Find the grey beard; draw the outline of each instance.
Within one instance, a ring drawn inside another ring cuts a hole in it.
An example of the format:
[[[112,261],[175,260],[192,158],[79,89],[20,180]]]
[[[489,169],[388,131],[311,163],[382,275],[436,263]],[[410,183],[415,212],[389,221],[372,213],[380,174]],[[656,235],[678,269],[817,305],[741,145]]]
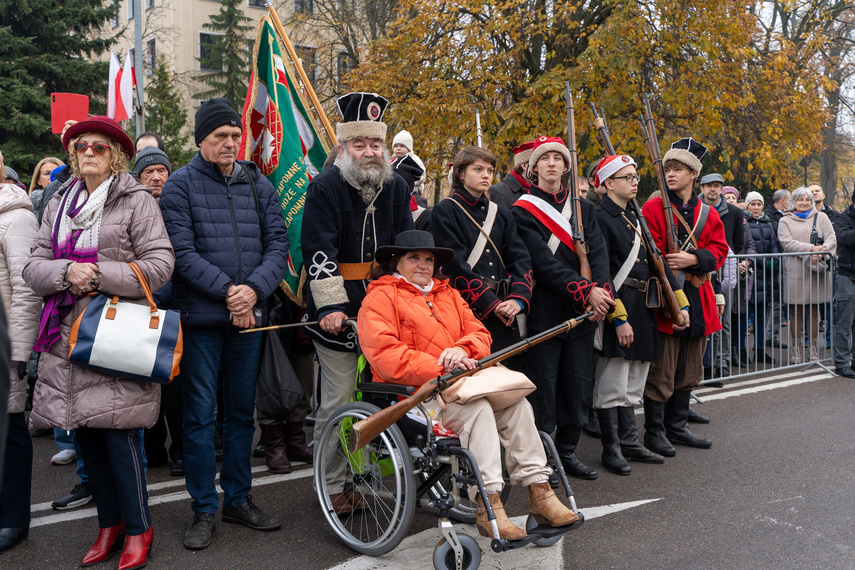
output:
[[[384,183],[391,181],[393,177],[393,171],[390,164],[387,151],[384,149],[382,158],[354,159],[346,150],[340,154],[334,163],[340,168],[342,177],[350,184],[359,190],[361,198],[366,205],[371,203]]]

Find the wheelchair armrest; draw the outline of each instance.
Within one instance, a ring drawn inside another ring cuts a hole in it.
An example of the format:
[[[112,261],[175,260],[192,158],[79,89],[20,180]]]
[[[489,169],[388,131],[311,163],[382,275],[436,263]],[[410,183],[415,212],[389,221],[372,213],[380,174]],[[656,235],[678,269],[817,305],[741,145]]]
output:
[[[415,387],[411,386],[401,385],[384,382],[359,382],[357,385],[357,390],[372,393],[379,393],[399,395],[409,395],[415,392]]]

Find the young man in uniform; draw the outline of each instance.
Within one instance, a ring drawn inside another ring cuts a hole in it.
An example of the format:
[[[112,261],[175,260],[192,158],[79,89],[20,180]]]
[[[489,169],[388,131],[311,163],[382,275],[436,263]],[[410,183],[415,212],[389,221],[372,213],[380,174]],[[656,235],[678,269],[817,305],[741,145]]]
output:
[[[527,323],[530,333],[541,332],[588,311],[595,314],[571,331],[531,347],[527,363],[529,375],[538,388],[530,397],[539,430],[549,433],[556,429],[555,441],[561,461],[567,473],[579,478],[595,479],[598,473],[584,465],[575,454],[582,428],[587,425],[588,410],[592,402],[593,379],[592,363],[595,322],[602,321],[615,304],[612,298],[607,250],[593,214],[593,206],[585,200],[573,201],[561,183],[561,176],[570,170],[570,153],[560,138],[540,137],[535,144],[530,162],[531,175],[535,177],[528,194],[519,198],[511,209],[520,234],[531,255],[535,285]],[[592,275],[583,276],[581,259],[586,252],[578,251],[572,233],[578,207],[582,214],[577,225],[583,228],[588,247],[587,257]]]
[[[643,215],[660,250],[665,252],[668,264],[677,277],[689,302],[689,325],[683,330],[676,330],[672,322],[661,309],[657,311],[657,323],[664,356],[651,364],[644,392],[645,426],[645,445],[651,450],[667,457],[675,456],[676,451],[670,442],[701,448],[711,448],[710,440],[695,436],[687,428],[691,390],[699,385],[703,375],[702,360],[707,336],[721,329],[715,297],[708,274],[723,266],[728,250],[723,225],[716,211],[697,197],[694,191],[694,184],[701,169],[701,161],[707,148],[690,138],[685,138],[673,144],[663,159],[668,192],[672,208],[671,216],[679,251],[668,253],[666,235],[669,230],[662,197],[650,198],[643,206]]]
[[[443,265],[443,272],[449,276],[451,285],[460,291],[464,299],[492,336],[492,351],[500,350],[520,340],[520,333],[515,316],[528,313],[532,292],[532,269],[528,250],[519,235],[511,211],[487,198],[487,192],[493,179],[496,157],[487,149],[471,146],[463,149],[455,156],[452,176],[453,188],[452,195],[435,206],[433,210],[431,229],[437,246],[452,249],[455,254],[452,260]],[[516,369],[520,359],[510,359],[517,361],[509,366]]]
[[[647,449],[639,443],[634,408],[641,400],[651,362],[662,357],[654,309],[648,307],[648,294],[660,285],[654,277],[654,261],[643,235],[636,211],[629,204],[637,195],[638,179],[635,160],[625,155],[606,156],[600,161],[593,186],[607,189],[594,213],[605,241],[610,263],[610,274],[615,296],[616,308],[602,325],[601,345],[597,346],[600,356],[597,360],[593,398],[593,406],[597,411],[603,447],[602,463],[608,471],[621,475],[630,475],[631,468],[627,460],[635,460],[647,463],[664,463],[664,457]],[[688,301],[669,268],[665,264],[665,272],[685,319],[689,320]]]

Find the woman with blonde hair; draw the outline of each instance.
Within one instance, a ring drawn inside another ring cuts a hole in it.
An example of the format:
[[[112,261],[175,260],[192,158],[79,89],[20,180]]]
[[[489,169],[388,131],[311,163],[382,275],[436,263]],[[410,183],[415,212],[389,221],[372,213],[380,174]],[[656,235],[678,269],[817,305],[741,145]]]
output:
[[[34,249],[22,275],[37,294],[46,298],[34,349],[41,353],[30,427],[74,430],[88,472],[100,529],[98,537],[83,559],[84,567],[105,560],[124,542],[118,570],[145,566],[152,541],[153,529],[148,504],[141,428],[154,426],[159,412],[159,384],[120,378],[77,366],[68,359],[70,328],[89,303],[93,290],[145,305],[143,287],[128,264],[134,261],[153,290],[158,290],[169,280],[174,264],[174,254],[158,206],[151,193],[128,172],[128,162],[134,154],[133,143],[116,121],[106,117],[93,117],[69,127],[63,136],[63,145],[69,150],[73,175],[59,189],[46,206]]]
[[[45,189],[51,180],[50,173],[58,167],[65,166],[65,163],[56,157],[46,157],[39,161],[34,170],[29,189],[30,200],[31,200],[36,217],[39,218],[43,208],[43,194]]]

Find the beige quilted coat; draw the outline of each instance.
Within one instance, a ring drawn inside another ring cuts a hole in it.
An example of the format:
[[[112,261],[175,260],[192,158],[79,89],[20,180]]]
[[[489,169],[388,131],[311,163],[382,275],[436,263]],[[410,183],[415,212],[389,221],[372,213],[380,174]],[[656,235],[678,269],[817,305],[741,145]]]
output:
[[[7,317],[11,349],[11,361],[16,362],[27,362],[37,335],[42,301],[25,282],[22,276],[23,267],[29,258],[38,228],[38,223],[33,212],[32,204],[26,192],[14,185],[3,183],[0,187],[0,288]],[[11,388],[7,405],[8,413],[20,413],[24,411],[27,391],[27,378],[19,380],[13,368],[11,372]]]
[[[806,305],[827,303],[832,301],[832,274],[827,270],[828,256],[824,257],[819,263],[812,263],[811,256],[788,256],[783,258],[783,282],[782,301],[787,304],[796,305]],[[792,212],[785,213],[778,225],[778,237],[783,252],[807,252],[811,251],[810,236],[815,218],[818,237],[833,255],[836,251],[836,237],[832,223],[826,214],[812,209],[806,219],[799,218]]]
[[[157,384],[117,378],[79,367],[68,361],[68,339],[71,326],[89,302],[89,298],[81,298],[61,323],[61,338],[48,352],[41,354],[30,420],[32,429],[54,427],[69,430],[82,426],[105,429],[126,429],[153,426],[158,416],[160,388]],[[145,303],[142,288],[127,263],[135,260],[153,290],[157,290],[168,281],[174,266],[174,254],[157,204],[149,190],[127,173],[121,173],[114,182],[104,208],[99,240],[98,262],[102,292],[113,295],[117,294],[128,300]],[[61,197],[74,179],[62,187],[47,205],[32,257],[24,268],[23,277],[39,295],[47,296],[60,290],[68,260],[55,260],[51,248],[50,238]]]

